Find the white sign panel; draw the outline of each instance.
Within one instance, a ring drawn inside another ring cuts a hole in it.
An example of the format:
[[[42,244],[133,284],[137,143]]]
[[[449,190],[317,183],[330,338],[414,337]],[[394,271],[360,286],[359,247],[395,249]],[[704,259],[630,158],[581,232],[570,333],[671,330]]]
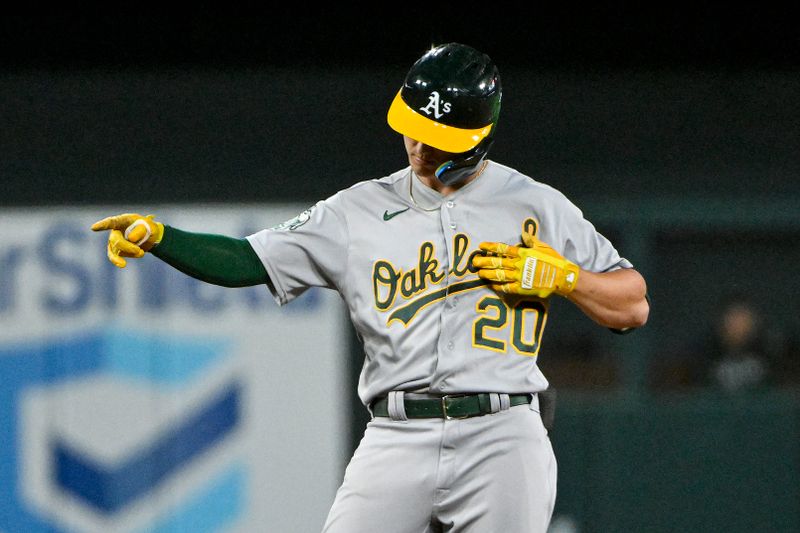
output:
[[[125,269],[115,268],[105,257],[106,234],[89,231],[94,220],[137,209],[112,207],[0,211],[0,412],[0,531],[105,533],[114,532],[319,532],[340,481],[346,461],[348,396],[343,378],[347,359],[347,320],[340,297],[331,291],[312,290],[284,308],[277,307],[265,286],[233,289],[204,284],[181,273],[152,256],[130,261]],[[152,206],[160,221],[182,229],[240,237],[294,217],[308,206]]]

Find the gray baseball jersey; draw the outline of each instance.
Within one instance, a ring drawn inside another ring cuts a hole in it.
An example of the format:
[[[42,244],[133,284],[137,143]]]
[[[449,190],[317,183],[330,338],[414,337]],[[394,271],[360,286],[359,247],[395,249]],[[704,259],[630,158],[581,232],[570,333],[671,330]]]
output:
[[[366,356],[359,383],[359,396],[366,406],[374,399],[396,390],[447,394],[486,391],[505,393],[538,392],[548,388],[548,381],[538,368],[536,359],[547,319],[549,301],[535,299],[503,300],[470,271],[470,256],[483,240],[519,244],[521,231],[530,231],[585,270],[599,272],[632,266],[562,193],[511,168],[490,160],[481,176],[446,197],[420,183],[407,167],[381,179],[360,182],[319,202],[293,220],[247,237],[269,274],[271,294],[282,306],[313,286],[338,290],[349,310],[350,317],[363,343]]]

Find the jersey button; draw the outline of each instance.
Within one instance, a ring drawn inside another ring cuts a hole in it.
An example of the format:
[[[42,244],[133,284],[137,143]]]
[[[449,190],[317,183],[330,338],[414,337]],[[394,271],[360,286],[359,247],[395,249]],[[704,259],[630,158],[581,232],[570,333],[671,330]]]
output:
[[[449,343],[448,341],[447,347],[449,350],[453,350],[454,348],[454,344],[451,340]]]
[[[450,201],[447,201],[446,205],[448,208],[452,208],[454,207],[454,203],[451,199]]]
[[[455,223],[451,222],[449,225],[450,228],[454,230],[458,227],[457,226]]]

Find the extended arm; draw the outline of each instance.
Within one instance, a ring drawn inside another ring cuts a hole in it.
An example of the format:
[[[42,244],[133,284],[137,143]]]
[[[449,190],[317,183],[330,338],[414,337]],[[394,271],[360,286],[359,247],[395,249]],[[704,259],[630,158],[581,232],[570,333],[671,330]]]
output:
[[[267,283],[268,277],[264,266],[247,240],[220,235],[188,232],[165,225],[163,240],[150,251],[155,256],[191,277],[210,283],[227,287],[244,287]]]
[[[188,232],[156,222],[151,216],[146,217],[136,214],[124,214],[106,218],[91,226],[94,231],[110,230],[107,255],[111,262],[122,269],[126,264],[124,257],[141,257],[147,251],[189,276],[210,283],[227,287],[242,287],[268,283],[268,277],[265,268],[247,240],[220,235]]]

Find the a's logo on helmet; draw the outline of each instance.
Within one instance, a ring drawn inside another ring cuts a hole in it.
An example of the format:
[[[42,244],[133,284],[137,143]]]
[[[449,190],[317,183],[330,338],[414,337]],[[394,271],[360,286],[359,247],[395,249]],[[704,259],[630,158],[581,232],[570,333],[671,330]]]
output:
[[[449,113],[451,109],[451,104],[448,102],[441,102],[439,92],[434,91],[429,95],[429,104],[419,109],[429,115],[433,114],[436,119],[441,118],[445,113]]]

